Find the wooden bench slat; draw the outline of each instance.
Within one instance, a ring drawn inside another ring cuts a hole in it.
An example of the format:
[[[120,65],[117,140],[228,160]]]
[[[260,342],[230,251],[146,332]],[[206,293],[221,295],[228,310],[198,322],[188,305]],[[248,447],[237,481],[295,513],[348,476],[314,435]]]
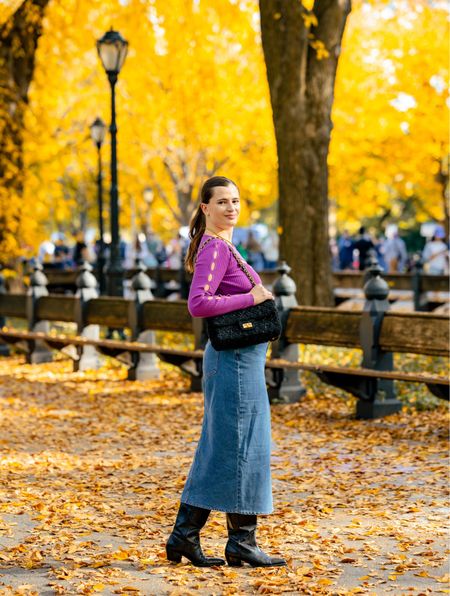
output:
[[[442,376],[412,373],[399,371],[377,371],[372,369],[345,367],[342,368],[325,365],[319,365],[297,362],[290,362],[278,359],[274,359],[267,362],[266,366],[270,368],[281,368],[300,369],[315,372],[329,372],[368,377],[407,381],[413,382],[432,383],[440,384],[450,386],[450,379]]]
[[[143,326],[145,329],[160,330],[187,333],[193,333],[192,319],[189,313],[186,300],[169,301],[165,300],[158,300],[154,299],[143,304]]]
[[[450,357],[450,340],[449,317],[442,314],[415,312],[410,313],[394,312],[387,312],[384,318],[379,342],[382,349],[386,351],[410,353],[446,357]]]
[[[27,298],[26,294],[0,294],[0,315],[9,317],[26,318],[27,314],[26,310]]]
[[[291,343],[301,343],[356,348],[360,348],[359,330],[360,318],[360,313],[356,311],[349,311],[333,310],[328,308],[310,307],[295,307],[290,310],[286,331],[287,340]]]
[[[388,311],[385,315],[382,326],[380,341],[381,348],[386,351],[399,352],[446,357],[450,357],[450,340],[449,317],[443,314],[416,312],[402,312]],[[291,309],[288,320],[286,331],[287,340],[291,343],[300,343],[342,347],[361,348],[359,330],[361,313],[355,311],[314,307],[296,307]]]
[[[96,339],[91,339],[78,336],[51,335],[40,332],[31,332],[11,331],[7,329],[0,329],[0,337],[11,338],[17,338],[25,340],[35,340],[39,339],[44,341],[48,338],[50,342],[64,342],[68,345],[81,345],[103,346],[107,348],[119,349],[123,352],[130,351],[167,354],[180,355],[194,358],[203,356],[203,350],[179,350],[146,343],[120,340]]]
[[[39,320],[57,321],[66,322],[75,322],[75,311],[77,299],[75,296],[50,295],[52,294],[39,298],[36,305],[36,315]]]
[[[102,297],[104,296],[90,300],[86,304],[86,324],[96,324],[116,328],[130,327],[130,307],[134,308],[133,301],[118,297]]]

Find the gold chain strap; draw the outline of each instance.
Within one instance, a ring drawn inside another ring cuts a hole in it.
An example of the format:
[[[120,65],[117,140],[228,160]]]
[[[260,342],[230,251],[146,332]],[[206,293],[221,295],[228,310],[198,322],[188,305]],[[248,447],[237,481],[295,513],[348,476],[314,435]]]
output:
[[[216,237],[222,240],[228,244],[230,244],[230,250],[234,257],[236,261],[251,283],[252,283],[253,287],[257,285],[253,277],[250,273],[246,268],[242,259],[237,257],[236,250],[232,244],[227,242],[226,240],[217,235]],[[197,257],[200,252],[210,241],[214,239],[214,237],[210,237],[209,239],[205,241],[203,245],[198,249],[197,253]]]

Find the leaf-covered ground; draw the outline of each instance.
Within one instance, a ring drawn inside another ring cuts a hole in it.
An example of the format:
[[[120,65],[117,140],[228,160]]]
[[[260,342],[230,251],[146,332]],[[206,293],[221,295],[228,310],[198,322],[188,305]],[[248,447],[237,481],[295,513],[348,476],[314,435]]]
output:
[[[179,498],[199,434],[202,414],[202,394],[188,392],[189,380],[164,364],[161,379],[145,383],[124,381],[125,369],[111,365],[95,372],[73,373],[69,360],[40,365],[24,365],[21,356],[0,359],[0,594],[199,594],[409,594],[413,595],[449,593],[448,550],[448,417],[446,405],[442,401],[432,410],[419,411],[408,407],[401,413],[371,422],[353,419],[354,399],[317,382],[312,374],[305,377],[308,393],[299,404],[272,406],[273,464],[275,514],[260,517],[259,542],[269,553],[286,555],[289,566],[277,569],[228,568],[197,569],[188,564],[166,564],[164,546],[175,517]],[[222,555],[226,539],[223,513],[213,513],[203,533],[203,549],[209,554]]]

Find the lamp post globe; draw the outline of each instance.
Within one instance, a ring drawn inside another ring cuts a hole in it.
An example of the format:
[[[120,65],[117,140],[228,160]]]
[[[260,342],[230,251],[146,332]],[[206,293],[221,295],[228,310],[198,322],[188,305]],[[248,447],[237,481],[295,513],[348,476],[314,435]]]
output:
[[[96,44],[98,53],[104,68],[107,74],[113,73],[117,76],[123,66],[128,50],[128,42],[123,38],[119,32],[115,31],[111,28],[101,39],[97,40]]]
[[[97,149],[98,166],[97,177],[97,193],[99,226],[99,240],[97,260],[97,266],[99,286],[101,295],[105,294],[106,290],[105,275],[104,269],[106,264],[105,253],[104,235],[103,214],[103,179],[102,166],[101,149],[106,133],[106,125],[98,116],[90,126],[91,137]]]
[[[90,126],[91,137],[94,143],[98,147],[102,145],[106,134],[106,125],[101,118],[97,117]]]
[[[128,49],[128,42],[117,32],[111,29],[96,43],[98,53],[108,78],[111,89],[111,123],[110,127],[111,141],[111,172],[110,205],[111,238],[110,253],[110,261],[108,270],[109,286],[109,294],[113,296],[123,296],[123,271],[120,254],[120,246],[118,202],[117,147],[117,132],[115,98],[115,87],[119,73],[124,63]]]

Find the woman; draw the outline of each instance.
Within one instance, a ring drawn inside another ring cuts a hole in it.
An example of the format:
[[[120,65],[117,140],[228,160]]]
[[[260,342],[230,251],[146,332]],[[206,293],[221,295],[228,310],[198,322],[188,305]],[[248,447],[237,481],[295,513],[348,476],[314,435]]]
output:
[[[448,272],[449,256],[448,246],[444,243],[445,234],[443,230],[438,229],[434,234],[432,238],[425,246],[423,250],[422,257],[425,267],[427,273],[434,275],[443,275]]]
[[[168,560],[179,562],[184,555],[196,566],[222,565],[226,561],[216,558],[206,558],[201,550],[199,534],[212,509],[226,512],[228,535],[225,556],[229,565],[240,567],[244,561],[253,566],[279,566],[287,564],[283,559],[268,556],[257,546],[255,534],[258,514],[269,514],[273,511],[270,466],[270,411],[264,372],[268,342],[234,350],[216,351],[208,340],[205,348],[203,364],[204,415],[201,437],[181,498],[181,502],[174,528],[166,546]],[[186,269],[194,274],[187,304],[193,317],[208,317],[247,307],[273,298],[272,294],[261,285],[259,276],[250,266],[246,266],[258,284],[254,287],[238,265],[236,258],[241,258],[231,243],[233,229],[239,216],[240,206],[239,192],[235,184],[228,178],[216,176],[207,180],[202,187],[200,204],[191,222],[189,234],[191,241],[186,257]]]

